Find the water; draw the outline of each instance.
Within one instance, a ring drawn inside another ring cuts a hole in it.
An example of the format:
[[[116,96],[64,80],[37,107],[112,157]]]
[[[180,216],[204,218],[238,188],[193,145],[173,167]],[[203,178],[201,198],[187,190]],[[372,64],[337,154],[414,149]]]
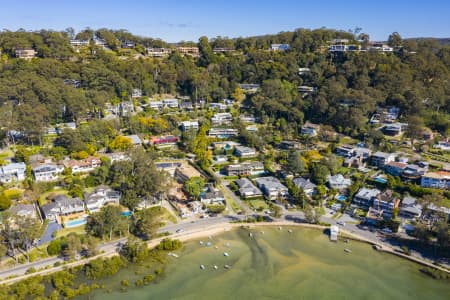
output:
[[[352,241],[333,243],[320,230],[293,228],[291,234],[286,227],[281,230],[267,227],[251,230],[254,236],[249,238],[249,232],[243,229],[238,229],[215,237],[202,239],[203,245],[196,241],[189,242],[182,251],[177,251],[179,258],[170,258],[164,277],[159,282],[142,287],[134,287],[134,282],[143,275],[136,276],[132,267],[107,280],[106,289],[111,289],[113,293],[107,293],[103,290],[96,291],[90,299],[111,300],[138,299],[384,299],[434,299],[449,299],[450,291],[450,282],[434,280],[419,272],[420,266],[392,255],[375,251],[369,245]],[[126,292],[120,292],[119,281],[125,279],[131,283]],[[351,249],[352,253],[345,253],[344,248]],[[223,265],[229,265],[231,269],[225,269]],[[209,240],[212,246],[205,246]],[[230,256],[223,256],[226,251]],[[204,271],[199,267],[204,264]]]
[[[79,226],[86,224],[86,222],[87,222],[85,218],[81,219],[72,220],[70,221],[65,223],[65,227],[68,228]]]

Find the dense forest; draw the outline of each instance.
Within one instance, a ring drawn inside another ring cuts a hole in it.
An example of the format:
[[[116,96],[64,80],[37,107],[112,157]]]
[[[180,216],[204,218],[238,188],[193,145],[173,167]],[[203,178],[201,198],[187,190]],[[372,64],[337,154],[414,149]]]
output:
[[[450,91],[450,46],[442,45],[436,39],[403,40],[397,32],[386,39],[394,49],[394,53],[362,52],[328,53],[327,47],[332,39],[345,38],[354,43],[367,43],[368,34],[323,29],[311,30],[303,29],[271,35],[234,39],[219,37],[211,39],[202,36],[197,43],[183,43],[199,47],[199,57],[183,56],[174,51],[166,58],[151,58],[144,56],[146,47],[175,47],[160,40],[136,36],[125,30],[87,29],[76,34],[72,28],[62,32],[42,30],[34,32],[3,30],[0,34],[0,126],[3,138],[10,129],[28,135],[28,141],[38,141],[47,125],[65,121],[78,122],[100,116],[106,102],[115,103],[130,99],[131,90],[140,88],[144,95],[167,94],[190,96],[192,100],[202,99],[211,102],[233,97],[239,83],[256,83],[261,85],[260,93],[245,96],[244,103],[268,124],[282,128],[281,132],[295,133],[306,120],[333,126],[337,131],[357,137],[369,132],[368,118],[377,106],[396,105],[401,109],[401,119],[405,121],[420,119],[426,126],[445,135],[449,133]],[[70,48],[70,38],[89,39],[100,38],[106,42],[109,50],[102,50],[92,43],[80,52]],[[34,48],[37,58],[30,60],[15,58],[15,49]],[[287,43],[291,48],[286,51],[269,51],[270,43]],[[315,92],[303,94],[298,92],[297,87],[302,85],[313,87]],[[134,49],[121,49],[121,43],[131,41],[135,43]],[[215,47],[235,50],[223,53],[212,52]],[[310,73],[299,76],[298,68],[310,68]],[[79,81],[79,85],[68,84],[68,79]]]

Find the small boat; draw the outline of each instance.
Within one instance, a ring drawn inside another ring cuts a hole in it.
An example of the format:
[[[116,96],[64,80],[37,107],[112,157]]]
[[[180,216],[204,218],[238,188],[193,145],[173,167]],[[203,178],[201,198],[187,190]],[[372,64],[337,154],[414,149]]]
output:
[[[279,228],[278,226],[278,230],[281,230],[282,229],[281,225]]]
[[[351,253],[351,250],[347,248],[346,248],[343,250],[347,253]]]
[[[171,256],[177,258],[179,257],[177,254],[173,253],[168,253],[168,256]]]
[[[383,248],[379,245],[373,245],[373,248],[378,251],[382,249]]]
[[[349,240],[347,239],[344,240],[345,243],[349,243]]]
[[[249,236],[249,237],[253,237],[253,235],[250,231]]]
[[[214,249],[218,249],[218,246],[214,246]]]
[[[230,243],[226,243],[225,245],[226,247],[230,247]]]
[[[264,234],[264,231],[259,232],[262,234]]]
[[[203,241],[199,241],[199,244],[202,245],[203,245]]]
[[[200,269],[204,270],[205,268],[205,266],[204,265],[200,265]]]
[[[208,245],[208,247],[212,245],[211,242],[207,242],[206,245],[207,247]]]
[[[292,230],[290,229],[287,231],[290,233],[292,233]]]
[[[225,252],[222,254],[226,257],[228,257],[230,255],[226,252]]]
[[[216,270],[218,269],[218,266],[216,265],[215,264],[213,268]]]
[[[229,269],[231,267],[228,265],[224,265],[225,270],[226,269]]]

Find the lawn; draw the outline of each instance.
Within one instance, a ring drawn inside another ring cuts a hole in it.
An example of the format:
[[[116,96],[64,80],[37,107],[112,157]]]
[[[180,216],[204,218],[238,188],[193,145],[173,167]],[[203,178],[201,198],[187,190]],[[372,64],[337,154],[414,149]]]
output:
[[[48,203],[47,197],[53,194],[56,196],[57,195],[62,195],[60,194],[67,195],[68,195],[68,191],[60,188],[60,189],[55,188],[51,191],[49,191],[41,194],[38,201],[40,205],[44,205],[44,204]]]
[[[81,234],[85,234],[85,225],[82,225],[80,226],[68,228],[64,228],[58,231],[57,230],[56,236],[57,238],[65,236],[71,233]]]
[[[264,210],[269,209],[269,207],[267,203],[263,200],[249,200],[250,204],[251,207],[258,210],[260,209]]]
[[[225,199],[225,200],[231,207],[234,212],[238,212],[242,210],[241,208],[234,199],[234,198],[230,196],[228,191],[222,187],[220,187],[220,189],[224,195]]]

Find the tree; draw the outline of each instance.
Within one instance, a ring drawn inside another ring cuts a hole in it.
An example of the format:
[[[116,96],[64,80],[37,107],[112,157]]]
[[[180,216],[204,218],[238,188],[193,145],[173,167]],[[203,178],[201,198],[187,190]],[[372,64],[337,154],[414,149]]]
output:
[[[95,213],[90,216],[86,225],[86,229],[87,233],[91,234],[98,237],[102,238],[106,235],[108,235],[110,240],[112,239],[113,233],[123,230],[121,222],[121,219],[127,217],[122,216],[120,207],[111,205],[109,205],[101,208],[100,212]]]
[[[144,236],[147,239],[151,239],[156,232],[160,225],[161,211],[161,207],[154,207],[152,208],[148,208],[140,211],[135,214],[135,233],[140,236]]]
[[[388,45],[395,48],[396,47],[400,47],[402,44],[402,39],[399,33],[397,32],[393,32],[388,38]]]
[[[303,159],[298,151],[292,151],[288,153],[287,164],[286,166],[288,171],[290,171],[294,176],[297,175],[304,173],[306,171],[305,164]]]
[[[131,138],[124,136],[116,136],[112,142],[108,146],[110,150],[126,151],[131,149],[133,145],[132,142]]]
[[[326,183],[327,179],[327,177],[330,173],[328,167],[320,163],[314,163],[311,168],[311,179],[318,185],[323,185]]]
[[[10,206],[11,208],[12,203],[10,198],[6,196],[3,192],[0,192],[0,211],[2,211],[8,209]]]
[[[411,145],[413,149],[414,147],[414,139],[418,139],[422,136],[424,127],[423,120],[423,119],[417,116],[411,116],[407,119],[408,125],[408,126],[406,130],[405,135],[411,139]]]
[[[127,242],[121,250],[120,252],[122,256],[126,258],[129,261],[134,263],[143,261],[144,259],[148,257],[149,253],[149,251],[148,247],[146,243],[136,238],[130,236]]]
[[[236,88],[231,95],[231,96],[234,100],[238,102],[241,102],[246,99],[244,98],[246,97],[244,92],[238,85]]]
[[[205,182],[204,178],[200,177],[190,177],[184,184],[184,188],[189,194],[191,196],[197,201],[200,195],[203,191],[205,186]]]

